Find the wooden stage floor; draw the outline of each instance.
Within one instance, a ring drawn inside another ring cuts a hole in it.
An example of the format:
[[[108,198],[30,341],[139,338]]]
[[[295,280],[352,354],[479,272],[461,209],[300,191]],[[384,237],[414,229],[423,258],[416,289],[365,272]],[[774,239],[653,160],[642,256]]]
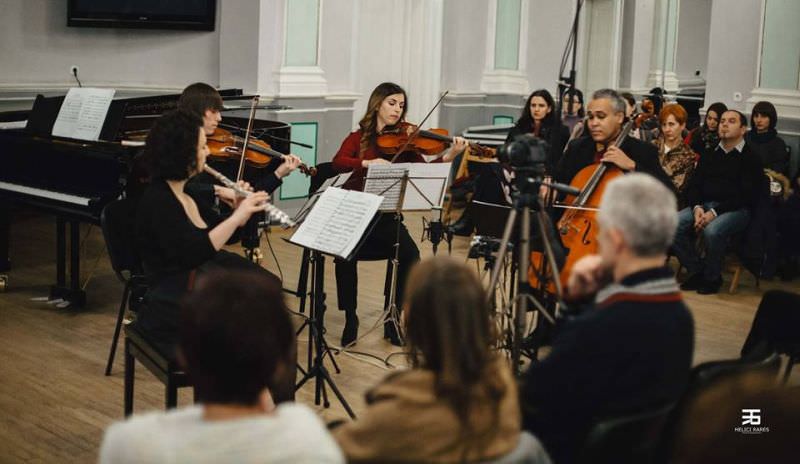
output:
[[[48,288],[55,280],[55,226],[51,217],[19,212],[12,226],[12,269],[8,290],[0,295],[0,462],[90,462],[96,460],[97,450],[105,427],[123,416],[123,372],[121,348],[110,378],[103,374],[122,286],[111,271],[100,228],[83,226],[82,278],[86,281],[88,302],[84,310],[62,309],[32,299],[47,295]],[[744,273],[737,295],[722,293],[712,296],[700,296],[693,292],[686,293],[686,300],[694,315],[696,328],[696,347],[694,362],[737,357],[763,290],[774,288],[799,290],[798,282],[762,282],[759,290],[752,275]],[[379,362],[341,355],[336,358],[343,372],[333,377],[357,413],[364,408],[363,393],[388,372]],[[362,334],[376,322],[381,312],[385,262],[359,263],[359,312]],[[287,287],[296,287],[301,251],[281,239],[289,234],[275,229],[269,235]],[[135,408],[137,412],[163,408],[164,387],[140,365],[136,377]],[[329,342],[337,344],[343,325],[343,314],[336,309],[335,285],[332,264],[327,259],[326,284],[328,307],[326,322]],[[379,328],[357,344],[358,350],[383,358],[397,350],[381,338],[383,331]],[[345,417],[344,411],[331,394],[331,409],[317,408],[326,420]],[[421,214],[406,214],[406,223],[416,241],[421,235]],[[298,401],[313,405],[314,390],[312,381],[298,392]],[[469,242],[467,238],[457,238],[453,245],[453,256],[465,257]],[[261,240],[265,266],[277,274],[277,267],[265,240]],[[300,334],[299,359],[305,362],[307,331]],[[179,405],[191,403],[191,389],[179,391]],[[427,242],[419,244],[423,257],[431,255],[431,244]],[[286,295],[291,308],[298,308],[298,298]],[[402,366],[402,356],[394,356],[392,362]],[[732,275],[726,272],[726,285]],[[447,250],[443,243],[440,253]]]

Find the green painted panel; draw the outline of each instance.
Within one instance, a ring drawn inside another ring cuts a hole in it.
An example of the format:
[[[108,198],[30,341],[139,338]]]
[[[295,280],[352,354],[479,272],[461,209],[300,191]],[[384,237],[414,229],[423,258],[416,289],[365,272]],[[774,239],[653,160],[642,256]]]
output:
[[[514,118],[510,116],[504,115],[494,115],[493,118],[492,123],[493,125],[512,124],[514,123]]]
[[[800,3],[796,0],[767,0],[763,29],[763,42],[761,54],[761,63],[760,88],[778,89],[797,90],[800,85],[800,35]]]
[[[318,25],[319,17],[319,0],[292,0],[286,2],[287,14],[286,28],[285,61],[285,66],[317,66]]]
[[[291,152],[301,158],[306,165],[310,167],[316,165],[317,155],[318,122],[293,122],[291,125],[291,139],[294,141],[304,143],[312,146],[314,148],[307,148],[296,145],[292,145]],[[298,169],[284,179],[280,189],[279,199],[284,200],[307,197],[310,184],[310,178],[301,173]]]
[[[519,67],[518,61],[519,53],[521,9],[521,0],[497,0],[495,42],[495,58],[494,69],[517,70]]]

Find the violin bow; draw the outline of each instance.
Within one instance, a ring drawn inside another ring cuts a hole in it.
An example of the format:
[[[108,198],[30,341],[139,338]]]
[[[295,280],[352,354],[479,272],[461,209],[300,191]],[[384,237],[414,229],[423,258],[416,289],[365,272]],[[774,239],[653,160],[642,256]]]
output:
[[[245,156],[250,135],[253,125],[256,111],[260,98],[259,94],[252,97],[250,113],[241,151],[241,157],[236,179],[237,182],[241,180],[243,175],[244,164],[246,156]]]
[[[405,150],[418,135],[423,125],[443,100],[443,99],[449,92],[449,90],[445,90],[442,94],[437,101],[422,120],[417,126],[415,130],[408,136],[406,143],[402,145],[401,149],[397,151],[390,161],[390,163],[394,163],[400,154],[404,152]]]

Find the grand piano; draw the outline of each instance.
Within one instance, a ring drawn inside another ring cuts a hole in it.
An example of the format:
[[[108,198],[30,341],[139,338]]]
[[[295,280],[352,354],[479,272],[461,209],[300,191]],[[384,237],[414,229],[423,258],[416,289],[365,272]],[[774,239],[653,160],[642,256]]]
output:
[[[25,120],[24,127],[0,129],[0,275],[12,269],[9,257],[12,214],[22,208],[34,208],[55,217],[56,232],[55,254],[56,268],[55,282],[50,291],[50,299],[61,299],[76,307],[84,306],[87,297],[80,284],[80,222],[99,225],[102,209],[111,201],[125,195],[127,186],[137,180],[131,177],[134,159],[141,149],[141,141],[154,120],[163,113],[177,107],[178,94],[113,100],[98,141],[92,142],[52,136],[52,129],[64,97],[37,97],[31,110],[0,113],[0,123],[7,127],[17,120],[20,127]],[[276,151],[289,153],[290,125],[280,122],[255,119],[253,134],[269,142]],[[243,178],[257,186],[266,174],[263,169],[247,168]],[[225,116],[223,112],[223,123],[229,126],[247,127],[247,118]],[[240,90],[221,91],[227,109],[229,100],[244,99]],[[234,162],[218,162],[214,167],[223,172],[235,172]],[[69,282],[67,278],[67,232],[69,232]],[[7,275],[0,276],[0,290],[7,285]]]

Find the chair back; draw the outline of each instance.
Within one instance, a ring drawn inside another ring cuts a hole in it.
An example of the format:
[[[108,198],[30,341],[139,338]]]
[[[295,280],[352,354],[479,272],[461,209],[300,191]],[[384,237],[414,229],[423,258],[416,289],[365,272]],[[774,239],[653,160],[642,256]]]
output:
[[[595,463],[645,463],[652,462],[658,447],[662,430],[670,414],[674,408],[675,403],[669,403],[643,411],[606,418],[596,421],[590,430],[585,440],[580,453],[578,462]]]
[[[780,358],[777,353],[773,352],[758,358],[712,361],[699,364],[691,370],[688,384],[686,389],[664,426],[658,449],[659,460],[656,462],[669,462],[680,427],[689,415],[692,406],[701,393],[722,381],[752,373],[758,373],[763,374],[765,379],[776,379],[780,368]]]
[[[309,195],[317,191],[324,182],[328,179],[338,174],[333,168],[332,162],[324,162],[316,165],[317,173],[313,176],[310,179]]]
[[[135,227],[135,212],[131,200],[122,197],[107,204],[101,213],[101,226],[112,268],[120,280],[124,282],[134,275],[139,275],[143,273],[141,261],[136,252],[134,233]],[[126,278],[125,273],[129,274]]]

